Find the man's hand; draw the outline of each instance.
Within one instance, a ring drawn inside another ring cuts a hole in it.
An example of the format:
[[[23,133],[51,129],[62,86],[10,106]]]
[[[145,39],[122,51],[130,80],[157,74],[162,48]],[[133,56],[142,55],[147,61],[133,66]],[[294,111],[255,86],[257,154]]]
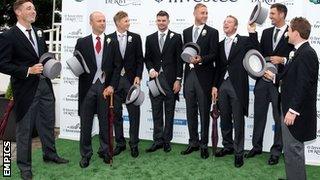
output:
[[[285,61],[283,59],[285,58],[278,56],[270,56],[270,60],[272,64],[281,64]]]
[[[251,33],[255,33],[256,29],[256,23],[251,23],[253,24],[248,24],[247,27],[248,32]]]
[[[108,96],[112,95],[114,92],[114,90],[112,86],[108,86],[108,87],[104,89],[103,94],[103,96],[106,100],[107,96]]]
[[[266,78],[272,81],[274,80],[275,76],[276,75],[269,70],[266,70],[264,76]]]
[[[180,91],[181,87],[181,82],[178,80],[177,79],[174,83],[173,88],[174,94],[176,94]]]
[[[202,60],[201,56],[197,55],[195,57],[194,55],[191,59],[191,63],[193,64],[197,64],[201,62]]]
[[[212,92],[212,101],[216,102],[218,98],[218,89],[215,87],[213,87],[212,90],[211,94]]]
[[[158,77],[159,73],[157,71],[153,70],[152,69],[149,73],[149,77],[151,78],[155,78]]]
[[[30,74],[41,74],[43,71],[43,67],[42,63],[37,63],[39,64],[36,64],[31,67],[29,67],[28,72]]]
[[[284,123],[288,126],[293,125],[295,121],[297,115],[289,111],[286,113],[284,120]]]
[[[140,78],[139,77],[135,77],[134,81],[134,85],[140,85]]]

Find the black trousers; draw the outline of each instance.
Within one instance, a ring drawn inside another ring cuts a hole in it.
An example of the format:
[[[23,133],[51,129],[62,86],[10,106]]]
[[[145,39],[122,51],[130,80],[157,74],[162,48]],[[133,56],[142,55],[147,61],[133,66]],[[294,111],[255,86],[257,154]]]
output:
[[[203,148],[207,148],[208,141],[209,123],[209,116],[210,110],[211,100],[203,91],[196,74],[194,70],[191,71],[186,78],[184,88],[185,97],[186,101],[187,114],[187,118],[189,134],[190,139],[189,140],[189,145],[193,147],[198,147],[199,145]],[[199,142],[198,123],[198,109],[200,113],[201,135],[201,139]]]
[[[229,78],[226,80],[224,80],[219,89],[219,101],[218,103],[221,114],[221,131],[223,139],[222,145],[223,143],[224,148],[229,149],[234,149],[237,156],[242,156],[244,152],[244,124],[245,126],[243,107],[238,98],[235,91],[233,86]],[[232,135],[233,133],[233,127],[235,131],[234,140]]]
[[[163,74],[160,74],[158,78],[161,85],[166,94],[166,96],[162,94],[156,97],[151,96],[153,95],[149,91],[152,108],[153,121],[154,125],[153,134],[153,139],[155,144],[159,144],[168,143],[172,140],[173,134],[173,123],[174,119],[175,103],[175,97],[174,93],[172,89],[174,87],[170,87],[168,82]],[[165,122],[163,119],[164,115],[165,117]],[[165,112],[162,111],[165,110]]]
[[[122,110],[123,112],[122,104],[125,102],[127,94],[132,84],[130,83],[126,77],[127,76],[121,76],[119,83],[119,85],[115,93],[114,101],[115,111],[115,122],[114,126],[115,132],[115,141],[116,139],[117,146],[126,146],[126,142],[123,133],[123,119]],[[133,104],[128,104],[130,105],[126,105],[128,111],[130,127],[129,130],[129,137],[130,135],[129,145],[132,147],[137,147],[139,142],[139,136],[140,114],[140,106],[136,106]]]
[[[31,166],[32,134],[34,127],[36,128],[40,137],[41,142],[42,146],[43,156],[48,156],[46,157],[52,158],[57,156],[55,145],[54,131],[55,117],[55,103],[54,96],[49,86],[44,78],[41,78],[39,82],[37,90],[35,96],[31,105],[28,111],[22,119],[17,124],[16,129],[17,151],[17,164],[21,172],[22,171],[27,171],[31,170]]]
[[[99,121],[99,137],[100,145],[98,153],[104,156],[109,156],[109,142],[108,144],[109,136],[109,131],[108,112],[107,108],[109,103],[103,98],[103,94],[104,86],[98,79],[90,88],[83,101],[80,114],[81,127],[80,136],[80,153],[82,157],[91,158],[93,153],[91,139],[92,141],[92,130],[93,120],[95,112],[97,113]]]
[[[280,98],[279,93],[276,86],[271,82],[267,82],[261,79],[257,83],[255,87],[254,112],[254,124],[252,144],[255,150],[262,150],[262,148],[264,133],[265,128],[267,119],[267,115],[270,101],[271,101],[273,113],[273,117],[275,122],[274,131],[274,138],[273,136],[274,141],[272,146],[270,150],[271,155],[280,156],[282,151],[283,145],[282,141],[281,128],[281,120],[279,98]]]

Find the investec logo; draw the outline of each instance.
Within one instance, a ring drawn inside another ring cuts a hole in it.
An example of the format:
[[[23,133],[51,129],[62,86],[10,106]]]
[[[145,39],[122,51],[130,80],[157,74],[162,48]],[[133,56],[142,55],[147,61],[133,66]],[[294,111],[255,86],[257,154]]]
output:
[[[159,3],[163,1],[165,1],[171,3],[177,3],[192,2],[198,2],[196,3],[205,2],[228,2],[228,1],[232,2],[236,2],[239,0],[154,0]]]

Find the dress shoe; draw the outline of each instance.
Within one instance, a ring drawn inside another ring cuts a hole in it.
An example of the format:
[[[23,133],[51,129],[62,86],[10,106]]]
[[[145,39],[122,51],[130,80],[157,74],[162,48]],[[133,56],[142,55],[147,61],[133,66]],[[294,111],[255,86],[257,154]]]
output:
[[[194,151],[198,151],[199,149],[199,147],[186,146],[188,147],[183,151],[181,151],[181,155],[186,155],[192,153]]]
[[[131,147],[131,156],[135,158],[139,156],[139,152],[138,147]]]
[[[110,164],[112,160],[111,159],[109,156],[104,156],[103,158],[103,162],[107,164]]]
[[[285,178],[278,178],[278,180],[288,180]]]
[[[231,149],[223,148],[221,149],[215,153],[215,157],[222,157],[226,155],[230,155],[234,153],[234,149],[233,148]]]
[[[207,159],[209,156],[208,148],[200,148],[201,152],[201,158],[203,159]]]
[[[114,156],[118,155],[127,148],[125,147],[127,146],[116,146],[115,150],[114,148],[114,153],[113,154]]]
[[[245,155],[246,158],[250,158],[253,157],[262,153],[262,152],[263,151],[259,150],[252,149],[246,154]]]
[[[69,160],[62,158],[58,156],[52,157],[52,158],[45,156],[43,156],[43,161],[46,162],[52,162],[58,164],[64,164],[69,163]]]
[[[22,179],[25,180],[32,180],[33,174],[32,176],[32,171],[31,170],[29,171],[21,171],[21,175],[20,173]]]
[[[170,143],[164,143],[163,150],[164,148],[164,152],[170,152],[171,151],[171,147]]]
[[[84,157],[82,157],[81,162],[80,160],[79,164],[81,168],[85,168],[89,166],[90,158]]]
[[[279,160],[279,157],[277,156],[271,155],[268,161],[269,166],[270,165],[273,165],[278,164]]]
[[[243,160],[243,156],[235,156],[235,160],[234,163],[235,167],[240,168],[242,165],[243,167],[244,161]]]
[[[146,149],[146,152],[153,152],[163,147],[163,145],[161,144],[157,144],[153,143],[150,148]]]

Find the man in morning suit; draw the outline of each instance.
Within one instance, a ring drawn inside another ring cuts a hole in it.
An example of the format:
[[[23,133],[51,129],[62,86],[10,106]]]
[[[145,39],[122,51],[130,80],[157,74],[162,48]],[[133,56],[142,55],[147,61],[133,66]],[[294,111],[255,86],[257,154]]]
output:
[[[248,50],[252,49],[258,44],[254,44],[257,40],[256,33],[250,33],[250,37],[241,36],[237,33],[238,21],[236,17],[230,15],[225,18],[223,26],[224,33],[226,34],[226,38],[219,43],[219,56],[220,58],[217,64],[217,69],[215,77],[214,86],[212,89],[212,95],[213,101],[216,101],[219,95],[218,105],[221,116],[221,131],[223,139],[223,148],[214,155],[217,157],[221,157],[230,154],[235,154],[235,159],[234,163],[235,167],[240,167],[243,165],[244,143],[244,129],[245,121],[244,116],[248,116],[249,94],[249,88],[248,75],[243,66],[243,59]],[[233,126],[235,130],[234,140],[233,137]],[[251,26],[248,26],[248,30],[250,31]]]
[[[197,55],[191,58],[191,63],[185,63],[185,68],[184,89],[183,87],[184,96],[186,100],[187,116],[189,135],[189,143],[186,149],[180,153],[183,155],[189,154],[200,149],[201,149],[201,158],[205,159],[209,157],[208,148],[207,146],[208,142],[209,120],[210,122],[209,114],[211,103],[211,91],[213,83],[214,65],[217,60],[219,37],[217,30],[205,24],[207,20],[208,16],[207,8],[204,4],[198,3],[194,9],[195,24],[183,31],[183,35],[184,43],[193,42],[197,43],[200,47],[201,51],[200,55]],[[201,140],[199,140],[198,127],[198,109],[200,113],[201,135]]]
[[[46,162],[53,162],[58,164],[70,162],[58,156],[56,151],[54,134],[55,114],[55,100],[51,82],[49,78],[42,76],[43,66],[39,61],[39,57],[48,51],[42,31],[30,24],[35,23],[36,13],[32,0],[16,0],[13,6],[17,19],[16,25],[6,32],[0,35],[0,72],[11,76],[11,82],[13,90],[13,96],[15,103],[17,117],[16,121],[17,163],[22,179],[32,179],[31,152],[32,139],[31,138],[34,127],[37,129],[42,144],[43,160]]]
[[[140,35],[128,31],[130,24],[129,18],[127,13],[123,11],[119,11],[114,17],[114,21],[117,28],[117,30],[113,33],[107,36],[114,40],[118,41],[120,53],[122,58],[122,62],[123,66],[121,72],[121,76],[119,81],[119,85],[115,92],[115,98],[114,96],[115,104],[115,122],[114,126],[115,132],[115,140],[117,144],[114,152],[114,156],[119,154],[126,149],[126,142],[123,133],[122,103],[124,103],[128,92],[131,86],[134,84],[140,85],[141,77],[142,79],[143,63],[143,59],[142,44]],[[140,106],[136,106],[133,104],[128,104],[127,108],[129,116],[129,121],[130,125],[129,134],[130,138],[129,143],[131,151],[131,156],[136,158],[139,154],[138,147],[139,138]]]
[[[278,90],[278,84],[274,84],[266,81],[261,78],[258,78],[255,85],[254,92],[255,97],[254,102],[254,123],[252,143],[253,147],[245,156],[249,158],[253,157],[258,154],[261,154],[262,150],[263,140],[267,117],[268,109],[271,100],[274,122],[275,122],[274,129],[274,137],[273,144],[270,150],[270,157],[267,164],[272,165],[277,164],[282,151],[281,122],[280,110],[279,103],[280,98]],[[285,19],[287,14],[287,10],[286,6],[282,4],[278,3],[271,5],[269,16],[271,20],[273,27],[268,28],[263,31],[259,47],[260,51],[264,57],[270,57],[271,63],[275,64],[278,68],[278,72],[281,72],[283,69],[283,65],[284,61],[289,54],[293,47],[288,42],[285,36],[285,32],[287,32],[288,27],[285,23]]]
[[[269,71],[268,70],[264,76],[281,84],[281,108],[283,116],[283,120],[281,122],[284,151],[286,175],[289,180],[303,180],[307,179],[305,165],[304,142],[312,140],[316,138],[317,124],[317,89],[319,65],[317,54],[308,42],[311,30],[311,25],[304,17],[296,17],[291,20],[289,29],[288,30],[289,43],[294,45],[294,49],[290,54],[289,58],[286,63],[283,72],[276,76]]]
[[[161,94],[155,97],[154,98],[150,92],[150,97],[152,108],[152,112],[154,124],[153,139],[153,143],[145,152],[153,152],[161,148],[166,152],[171,152],[171,146],[170,142],[173,136],[173,125],[175,106],[175,102],[179,97],[179,92],[181,88],[181,84],[183,63],[180,57],[182,50],[182,40],[181,35],[168,29],[169,22],[170,22],[168,13],[164,11],[160,11],[157,15],[156,20],[158,31],[146,37],[146,46],[145,61],[149,74],[150,80],[157,77],[161,84],[161,86],[164,90],[166,95]],[[163,121],[163,117],[165,114],[165,121]]]
[[[103,96],[107,96],[113,93],[119,82],[121,66],[120,55],[118,49],[118,43],[110,38],[107,38],[104,32],[106,23],[105,22],[105,16],[100,12],[94,12],[90,14],[90,24],[92,28],[92,34],[82,38],[78,39],[75,48],[77,50],[81,53],[91,73],[84,73],[79,76],[79,113],[81,126],[80,137],[80,153],[82,158],[79,163],[81,168],[85,168],[89,166],[90,160],[93,153],[91,142],[91,137],[94,114],[98,114],[99,124],[99,137],[100,145],[98,153],[100,158],[102,158],[105,163],[109,164],[110,162],[109,146],[108,142],[109,134],[107,109],[109,102],[106,101]]]

